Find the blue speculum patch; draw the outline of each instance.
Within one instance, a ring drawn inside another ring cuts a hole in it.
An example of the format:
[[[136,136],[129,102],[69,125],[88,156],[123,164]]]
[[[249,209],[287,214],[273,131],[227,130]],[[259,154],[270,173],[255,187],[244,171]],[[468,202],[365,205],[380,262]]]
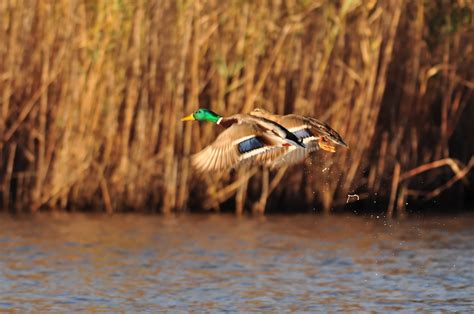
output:
[[[307,138],[313,136],[310,132],[309,129],[302,129],[294,132],[293,133],[299,140]]]
[[[243,154],[259,148],[261,148],[265,145],[258,139],[259,138],[253,137],[239,143],[238,145],[238,149],[241,155],[242,154]]]

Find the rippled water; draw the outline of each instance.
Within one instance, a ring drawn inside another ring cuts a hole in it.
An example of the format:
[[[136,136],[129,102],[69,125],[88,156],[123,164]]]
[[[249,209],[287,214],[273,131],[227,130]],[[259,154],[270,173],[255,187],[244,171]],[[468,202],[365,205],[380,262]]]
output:
[[[103,311],[128,312],[173,310],[184,311],[396,311],[474,311],[474,216],[466,215],[450,218],[411,218],[401,221],[388,221],[375,217],[330,217],[313,215],[255,217],[238,217],[227,215],[148,216],[140,215],[56,215],[0,216],[0,312],[12,310],[41,312],[50,311]]]

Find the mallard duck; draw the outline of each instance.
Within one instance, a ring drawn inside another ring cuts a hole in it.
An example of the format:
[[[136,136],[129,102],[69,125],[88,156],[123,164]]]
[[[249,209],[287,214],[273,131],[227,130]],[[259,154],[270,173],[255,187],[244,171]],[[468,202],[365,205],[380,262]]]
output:
[[[257,117],[264,118],[276,122],[286,128],[296,136],[301,141],[306,145],[306,148],[296,147],[285,147],[285,153],[275,159],[268,162],[273,168],[284,164],[289,165],[297,163],[303,160],[312,152],[320,148],[333,154],[336,150],[336,146],[348,147],[340,135],[328,125],[314,118],[296,114],[278,115],[270,113],[260,108],[256,108],[249,114]]]
[[[194,120],[211,122],[226,128],[216,139],[215,141],[198,153],[192,156],[191,162],[195,168],[202,172],[218,171],[234,167],[242,163],[261,164],[274,159],[285,152],[284,147],[294,146],[304,148],[305,144],[295,135],[279,124],[268,119],[247,114],[237,114],[226,117],[221,116],[210,110],[202,108],[183,118],[182,121],[190,121]]]

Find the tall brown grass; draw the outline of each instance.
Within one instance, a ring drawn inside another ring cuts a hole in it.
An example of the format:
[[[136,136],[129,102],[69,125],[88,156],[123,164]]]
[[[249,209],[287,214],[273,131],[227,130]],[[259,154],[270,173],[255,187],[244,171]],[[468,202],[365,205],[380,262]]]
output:
[[[447,187],[462,196],[469,170],[473,166],[474,138],[473,116],[474,62],[473,4],[464,0],[436,1],[375,0],[371,1],[286,0],[251,1],[183,0],[97,0],[75,1],[12,0],[0,2],[0,195],[3,209],[36,211],[43,208],[76,209],[102,208],[109,212],[128,209],[169,211],[187,209],[231,207],[240,213],[246,209],[257,211],[284,206],[288,208],[314,207],[328,210],[346,204],[348,194],[358,193],[360,199],[378,197],[387,198],[389,215],[397,208],[403,213],[406,199],[438,197]],[[318,153],[306,165],[272,172],[266,169],[250,169],[198,177],[190,167],[189,156],[211,142],[217,133],[217,127],[209,124],[183,124],[178,119],[200,106],[225,114],[250,111],[256,105],[277,113],[297,112],[324,119],[343,136],[351,148],[331,155]]]

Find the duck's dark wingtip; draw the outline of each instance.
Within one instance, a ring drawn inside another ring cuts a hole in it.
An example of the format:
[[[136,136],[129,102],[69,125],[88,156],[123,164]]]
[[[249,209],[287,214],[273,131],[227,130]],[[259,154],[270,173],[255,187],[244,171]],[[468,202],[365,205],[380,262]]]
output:
[[[349,149],[349,145],[340,137],[336,139],[335,143],[341,146],[347,148],[345,149]]]

